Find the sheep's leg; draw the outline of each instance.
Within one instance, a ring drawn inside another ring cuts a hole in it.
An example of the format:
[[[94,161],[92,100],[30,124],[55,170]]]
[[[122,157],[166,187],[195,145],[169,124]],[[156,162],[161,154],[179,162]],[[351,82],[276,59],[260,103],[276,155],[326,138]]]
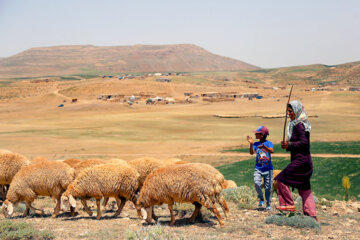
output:
[[[149,207],[147,207],[146,210],[147,214],[146,221],[147,223],[151,223],[153,212],[153,207],[151,206]]]
[[[26,203],[26,208],[23,214],[23,217],[27,217],[29,214],[30,213],[30,209]]]
[[[188,223],[193,222],[199,213],[201,209],[202,205],[200,203],[196,202],[192,203],[195,205],[195,209],[192,215],[188,220]]]
[[[121,212],[126,202],[126,198],[122,197],[119,199],[117,196],[116,200],[117,204],[117,208],[118,208],[114,216],[114,217],[118,217],[116,216],[120,215]]]
[[[96,199],[97,211],[97,215],[96,219],[99,220],[100,220],[101,216],[101,207],[100,200],[102,199]]]
[[[211,211],[215,214],[219,222],[220,226],[220,227],[224,227],[224,225],[223,220],[220,214],[215,205],[214,203],[209,209]]]
[[[70,207],[70,215],[71,217],[75,216],[75,208],[71,206]]]
[[[38,209],[31,206],[31,203],[33,202],[27,201],[25,202],[27,207],[32,210],[36,213],[38,210],[39,214],[43,215],[44,214],[44,210]]]
[[[173,211],[173,203],[169,203],[171,204],[168,204],[168,206],[170,213],[171,218],[170,225],[171,226],[173,226],[175,222],[175,219]]]
[[[106,207],[107,203],[108,203],[109,197],[104,197],[103,204],[102,203],[103,207]]]
[[[224,212],[225,216],[225,217],[228,221],[229,218],[229,215],[230,211],[228,207],[227,203],[223,196],[220,196],[219,201],[219,203]]]
[[[138,204],[137,206],[136,199],[135,199],[132,201],[135,207],[139,218],[142,219],[141,208],[140,204],[139,206]]]
[[[83,204],[85,211],[90,215],[88,216],[92,216],[93,213],[92,212],[89,208],[87,204],[87,203],[86,199],[82,198],[81,200],[82,206]]]
[[[152,212],[151,210],[152,214],[152,218],[157,222],[158,220],[158,218],[155,214],[154,210],[154,206],[152,206]]]
[[[52,215],[53,219],[54,218],[58,215],[60,211],[61,197],[60,195],[53,198],[56,199],[56,207],[54,209],[54,213]]]

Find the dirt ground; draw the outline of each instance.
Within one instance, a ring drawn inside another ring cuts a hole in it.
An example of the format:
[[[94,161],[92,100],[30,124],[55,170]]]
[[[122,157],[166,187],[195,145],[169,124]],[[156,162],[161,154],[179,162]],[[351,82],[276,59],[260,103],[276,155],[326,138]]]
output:
[[[239,83],[220,86],[213,84],[177,83],[157,83],[150,80],[126,80],[122,81],[95,79],[76,81],[40,83],[20,82],[7,87],[0,87],[0,148],[20,153],[30,158],[37,156],[45,156],[50,159],[83,158],[120,158],[128,160],[144,156],[150,156],[159,158],[178,157],[193,162],[205,162],[217,166],[249,158],[246,154],[222,153],[221,150],[240,146],[247,146],[246,135],[253,135],[252,130],[261,125],[266,125],[270,130],[269,139],[274,143],[279,143],[282,138],[284,118],[263,118],[259,116],[284,114],[288,90],[254,89]],[[204,221],[188,225],[179,216],[174,227],[168,226],[169,214],[166,207],[157,210],[163,230],[173,239],[254,239],[358,239],[360,231],[360,216],[358,202],[349,205],[339,202],[332,207],[324,209],[318,205],[319,217],[322,224],[321,231],[310,229],[299,229],[283,226],[269,225],[264,223],[265,218],[275,212],[266,212],[255,209],[239,210],[234,204],[230,204],[231,218],[225,222],[225,228],[221,229],[212,215],[204,213]],[[355,92],[311,92],[305,91],[306,86],[295,86],[292,99],[301,100],[309,114],[318,116],[310,118],[312,126],[311,141],[343,141],[360,140],[360,109],[358,105],[360,94]],[[48,229],[55,233],[57,239],[125,239],[127,231],[138,231],[144,226],[136,217],[136,212],[127,205],[119,218],[111,218],[112,212],[106,212],[103,219],[99,221],[79,209],[79,215],[72,218],[64,214],[55,219],[51,218],[51,212],[54,204],[50,198],[41,198],[35,201],[35,205],[46,209],[46,216],[33,215],[27,218],[22,218],[20,213],[16,213],[15,221],[31,223],[36,229]],[[143,100],[132,105],[102,101],[96,98],[101,94],[121,94],[130,95],[142,92],[149,92],[183,99],[185,93],[190,91],[199,94],[203,92],[257,92],[265,97],[260,100],[239,99],[229,102],[204,102],[198,99],[196,103],[157,105],[146,105]],[[246,116],[242,118],[218,118],[214,115],[229,115]],[[77,103],[69,103],[72,98],[78,98]],[[190,216],[190,211],[184,211],[185,217]],[[65,107],[58,107],[62,102]],[[147,230],[157,226],[149,226]]]
[[[225,220],[225,228],[220,228],[217,219],[208,210],[202,210],[203,219],[197,219],[195,223],[189,224],[186,221],[192,213],[193,207],[189,205],[178,204],[176,207],[177,211],[176,221],[174,226],[169,226],[170,219],[168,210],[166,205],[156,207],[155,211],[159,218],[160,227],[154,223],[150,225],[137,218],[136,211],[127,203],[120,217],[114,218],[111,216],[116,212],[109,210],[110,205],[103,211],[102,220],[96,220],[96,206],[95,202],[90,201],[94,214],[91,218],[83,209],[78,208],[78,214],[74,217],[70,217],[66,212],[55,218],[50,217],[53,210],[51,208],[54,204],[50,198],[43,198],[35,201],[34,206],[45,208],[45,215],[42,216],[34,214],[25,218],[21,217],[22,212],[16,212],[13,221],[20,222],[26,222],[40,230],[49,230],[53,232],[58,239],[126,239],[130,236],[130,232],[137,233],[141,236],[145,236],[145,233],[155,233],[156,239],[358,239],[360,232],[360,206],[358,202],[347,202],[335,201],[331,207],[318,205],[317,210],[321,228],[297,228],[286,226],[278,226],[274,224],[264,224],[267,217],[279,213],[275,210],[265,212],[263,208],[243,209],[238,209],[234,203],[229,202],[231,213],[230,219]],[[1,214],[0,219],[5,219]],[[224,216],[221,210],[219,208],[220,213]]]
[[[240,83],[224,87],[211,84],[173,83],[159,83],[148,80],[109,80],[95,79],[93,80],[40,83],[20,82],[7,87],[0,88],[0,148],[7,149],[29,156],[42,155],[54,159],[68,157],[101,155],[109,158],[118,155],[126,159],[147,155],[157,156],[161,158],[183,155],[217,154],[224,148],[240,146],[247,146],[246,137],[260,125],[266,125],[270,130],[269,140],[278,144],[282,138],[284,118],[263,118],[258,116],[270,116],[284,114],[284,106],[287,100],[288,89],[283,90],[259,89],[248,88]],[[360,108],[356,105],[360,98],[360,94],[355,92],[305,92],[306,86],[299,85],[294,88],[292,99],[301,100],[309,114],[317,117],[311,117],[312,130],[311,137],[312,141],[334,141],[359,140],[360,125],[356,124],[360,116]],[[103,101],[96,98],[101,94],[135,94],[141,92],[150,92],[156,95],[169,96],[176,98],[184,97],[184,92],[192,92],[198,94],[205,92],[236,92],[240,93],[257,92],[265,97],[260,100],[237,99],[231,102],[204,102],[198,99],[196,103],[186,104],[146,105],[144,100],[130,106],[125,103]],[[246,116],[243,118],[218,118],[214,115],[229,115]],[[78,98],[77,103],[69,103],[72,98]],[[58,107],[62,102],[65,107]]]

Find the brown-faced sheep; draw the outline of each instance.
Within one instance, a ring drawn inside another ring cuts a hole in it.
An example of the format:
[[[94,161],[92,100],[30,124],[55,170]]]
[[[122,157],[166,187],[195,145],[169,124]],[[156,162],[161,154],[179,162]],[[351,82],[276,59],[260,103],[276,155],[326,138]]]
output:
[[[215,205],[219,198],[222,187],[220,183],[215,179],[212,174],[207,174],[203,171],[199,171],[199,165],[188,163],[189,164],[171,165],[155,170],[147,177],[141,190],[139,199],[138,200],[138,206],[146,208],[147,216],[146,221],[150,223],[152,216],[152,206],[156,205],[160,205],[164,203],[168,204],[171,217],[170,225],[174,224],[175,220],[173,212],[173,204],[176,202],[192,202],[195,206],[195,210],[189,220],[189,223],[193,221],[199,212],[202,206],[206,207],[216,215],[221,227],[225,226],[224,225],[222,218]]]
[[[16,173],[22,168],[30,164],[30,162],[27,158],[20,154],[10,152],[10,151],[5,150],[1,150],[0,155],[0,188],[2,193],[1,196],[5,201],[6,197],[6,193],[9,189],[9,185],[11,182]]]
[[[118,208],[114,216],[115,217],[119,215],[126,201],[129,200],[136,204],[136,194],[139,184],[139,173],[132,167],[126,164],[100,164],[84,169],[68,187],[62,198],[63,202],[68,202],[72,207],[76,207],[76,202],[74,198],[80,197],[86,211],[91,217],[92,213],[86,203],[85,198],[92,197],[96,198],[97,210],[97,219],[101,219],[101,211],[100,200],[104,197],[113,197],[116,199]],[[138,215],[141,217],[140,208],[137,208]]]
[[[25,201],[26,205],[26,209],[23,216],[28,216],[30,208],[34,211],[42,211],[31,206],[31,203],[35,200],[38,195],[45,196],[50,196],[57,201],[52,217],[56,217],[59,213],[60,209],[60,202],[61,194],[66,190],[68,185],[73,181],[75,175],[74,170],[66,164],[58,161],[49,161],[42,163],[26,166],[19,170],[15,177],[14,177],[7,195],[7,199],[3,204],[3,212],[6,217],[11,217],[15,206],[20,202]]]

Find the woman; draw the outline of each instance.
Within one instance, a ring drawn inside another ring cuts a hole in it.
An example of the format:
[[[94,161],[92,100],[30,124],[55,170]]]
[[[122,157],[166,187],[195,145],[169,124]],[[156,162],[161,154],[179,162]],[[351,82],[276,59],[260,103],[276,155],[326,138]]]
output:
[[[315,204],[310,185],[310,180],[313,170],[313,166],[310,151],[310,135],[311,125],[308,120],[308,116],[302,105],[299,101],[291,101],[287,108],[288,114],[291,120],[288,125],[287,129],[287,133],[289,141],[281,142],[281,147],[291,152],[291,162],[275,179],[278,183],[278,193],[280,206],[276,207],[277,209],[285,211],[295,211],[295,207],[289,187],[297,188],[303,202],[303,210],[304,214],[313,217],[317,220]]]

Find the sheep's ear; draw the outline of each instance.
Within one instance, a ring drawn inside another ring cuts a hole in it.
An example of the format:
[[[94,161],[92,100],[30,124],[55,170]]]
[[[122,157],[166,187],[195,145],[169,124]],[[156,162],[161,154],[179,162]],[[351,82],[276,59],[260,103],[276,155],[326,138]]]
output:
[[[69,202],[71,207],[75,208],[76,206],[76,201],[72,195],[70,193],[69,195]]]
[[[14,211],[13,205],[10,201],[7,205],[4,206],[7,207],[7,212],[10,217],[12,215]]]

